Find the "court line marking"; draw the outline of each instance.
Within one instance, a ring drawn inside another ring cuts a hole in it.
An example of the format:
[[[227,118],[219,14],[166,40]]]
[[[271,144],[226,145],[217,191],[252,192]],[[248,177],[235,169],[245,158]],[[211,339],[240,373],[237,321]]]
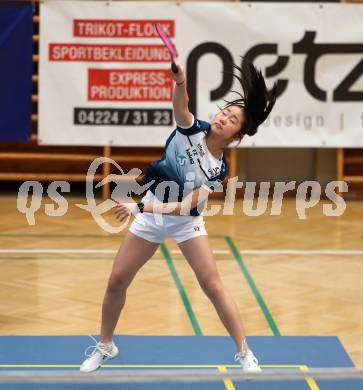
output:
[[[319,388],[317,384],[313,378],[306,378],[305,380],[311,390],[319,390]],[[224,384],[227,390],[236,390],[234,385],[232,381],[230,380],[224,380]],[[218,366],[218,370],[223,373],[228,373],[228,371],[227,366],[223,365],[220,366]],[[302,371],[308,371],[308,366],[304,365],[297,367],[298,368]],[[260,367],[262,367],[266,368],[266,367],[261,365]]]
[[[23,260],[28,260],[47,261],[51,261],[55,260],[60,261],[84,261],[91,260],[89,261],[100,260],[105,260],[109,262],[114,260],[114,257],[106,256],[102,257],[94,256],[74,256],[70,257],[64,256],[52,256],[48,257],[48,256],[44,257],[34,256],[0,256],[0,261]],[[158,256],[153,256],[151,261],[165,261],[165,258]]]
[[[280,336],[281,334],[273,318],[271,313],[268,308],[266,303],[255,282],[240,254],[238,250],[230,236],[225,236],[225,239],[232,253],[252,291],[271,329],[274,336]]]
[[[275,254],[282,255],[339,255],[337,256],[345,255],[363,255],[363,250],[331,250],[327,249],[315,250],[310,250],[288,249],[279,249],[277,250],[240,250],[240,253],[243,254],[266,255],[264,254],[271,255]]]
[[[51,233],[0,233],[0,237],[9,237],[7,238],[21,237],[25,238],[27,237],[32,238],[36,237],[41,238],[39,237],[66,238],[113,238],[117,239],[124,238],[124,235],[110,234],[93,234],[75,233],[73,234]],[[223,239],[225,237],[222,235],[218,235],[210,234],[209,237],[212,238],[219,238]]]
[[[165,244],[161,242],[160,248],[164,256],[175,283],[188,315],[194,331],[196,335],[202,335],[202,332],[189,300],[187,295],[176,269],[170,254]]]
[[[37,237],[38,238],[42,237],[65,238],[116,238],[120,239],[120,236],[116,235],[104,234],[87,234],[79,233],[69,234],[47,233],[42,234],[40,233],[28,233],[30,234],[24,233],[25,234],[19,233],[0,233],[0,237],[6,237],[11,238],[16,237],[20,237],[27,238],[25,237],[33,238]]]
[[[134,369],[132,368],[139,369],[138,368],[142,369],[155,368],[162,369],[183,368],[181,369],[190,368],[199,368],[203,369],[208,368],[214,368],[220,371],[222,367],[226,370],[229,368],[241,368],[237,365],[220,364],[214,365],[192,365],[188,364],[180,365],[114,365],[103,365],[102,368],[108,368],[110,369],[115,368]],[[59,368],[65,369],[66,368],[75,368],[79,369],[80,365],[64,364],[0,364],[0,369],[5,368],[27,368],[31,369],[38,368],[50,369]],[[306,371],[310,368],[306,365],[260,365],[261,368],[277,368],[286,369],[290,368],[298,369],[302,371]],[[310,390],[319,390],[318,386],[314,379],[310,378],[306,378],[306,382],[308,383]],[[234,388],[233,382],[231,383],[233,387],[227,387],[226,381],[224,381],[227,390],[233,390]]]
[[[39,260],[43,261],[54,260],[62,260],[66,261],[79,260],[105,260],[109,261],[113,260],[113,257],[107,256],[109,257],[103,256],[105,257],[87,256],[88,257],[80,256],[75,257],[57,256],[46,257],[32,256],[6,256],[1,257],[0,255],[0,260]],[[164,259],[158,257],[158,258],[153,257],[153,260],[162,260]]]
[[[270,250],[258,249],[253,249],[249,250],[240,250],[239,253],[243,255],[294,255],[336,255],[340,256],[345,255],[363,255],[363,250],[331,250],[327,249],[317,250],[283,249]],[[118,249],[64,249],[58,248],[52,249],[36,248],[38,249],[30,248],[29,249],[23,248],[9,248],[5,249],[1,248],[0,253],[6,254],[37,253],[74,254],[116,254]],[[214,249],[213,254],[229,254],[231,251],[220,249]],[[181,254],[181,250],[171,250],[171,254]],[[160,253],[158,250],[156,253]]]
[[[305,379],[309,386],[311,390],[319,390],[319,387],[314,378],[309,377]],[[309,371],[309,367],[307,365],[303,365],[298,368],[302,371]]]
[[[40,248],[36,249],[27,249],[23,248],[17,249],[9,248],[11,249],[0,249],[0,253],[47,253],[66,254],[68,253],[73,254],[71,253],[80,254],[90,254],[94,253],[101,254],[116,254],[118,250],[114,249],[58,249],[44,249]]]
[[[214,368],[218,369],[218,367],[223,366],[227,368],[238,368],[242,367],[238,364],[227,364],[222,363],[218,364],[207,364],[209,365],[201,364],[147,364],[149,365],[141,364],[143,365],[135,364],[127,364],[123,365],[119,364],[106,364],[102,365],[102,368],[168,368],[202,368],[200,369],[209,368]],[[81,364],[0,364],[0,368],[79,368]],[[309,369],[307,365],[299,364],[292,365],[290,364],[263,364],[259,366],[262,368],[278,368],[285,369],[292,368],[305,369],[305,371]]]
[[[260,249],[248,249],[244,250],[240,250],[239,253],[243,255],[243,254],[252,255],[309,255],[336,255],[340,256],[345,255],[363,255],[363,250],[341,250],[319,249],[313,249],[309,250],[299,249],[266,249],[268,250]],[[226,254],[231,253],[227,250],[214,249],[213,252],[215,254]],[[181,250],[172,250],[171,253],[181,254]]]
[[[234,385],[232,381],[228,379],[224,379],[226,380],[223,380],[224,385],[226,389],[227,390],[236,390]],[[218,366],[218,371],[222,373],[227,373],[228,371],[226,366]]]

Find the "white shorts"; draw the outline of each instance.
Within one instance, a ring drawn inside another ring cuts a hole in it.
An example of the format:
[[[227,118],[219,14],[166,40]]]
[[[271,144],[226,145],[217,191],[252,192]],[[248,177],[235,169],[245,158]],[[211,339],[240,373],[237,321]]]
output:
[[[155,243],[162,243],[167,236],[173,238],[178,243],[200,236],[207,235],[203,216],[184,216],[166,215],[147,213],[139,213],[136,216],[129,229],[130,232],[148,241]],[[154,202],[155,197],[149,190],[142,200],[143,203]]]

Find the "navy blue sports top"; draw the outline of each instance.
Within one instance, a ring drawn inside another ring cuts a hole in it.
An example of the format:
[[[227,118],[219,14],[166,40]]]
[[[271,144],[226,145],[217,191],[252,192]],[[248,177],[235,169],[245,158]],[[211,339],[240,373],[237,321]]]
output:
[[[154,180],[154,182],[149,189],[159,200],[165,203],[170,202],[181,202],[183,198],[196,188],[203,187],[212,192],[218,187],[227,175],[227,164],[223,154],[218,160],[210,152],[206,144],[206,136],[211,128],[209,122],[198,120],[193,118],[193,122],[191,126],[185,127],[178,125],[168,138],[167,140],[162,158],[151,163],[147,168],[142,183],[147,184]],[[196,208],[190,211],[190,215],[196,216],[201,214]]]

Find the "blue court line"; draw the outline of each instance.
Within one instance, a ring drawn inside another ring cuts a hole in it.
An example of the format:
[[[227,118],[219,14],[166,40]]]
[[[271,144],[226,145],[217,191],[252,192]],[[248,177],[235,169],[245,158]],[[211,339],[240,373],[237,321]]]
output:
[[[280,336],[281,334],[264,300],[253,279],[246,265],[242,259],[238,250],[230,236],[225,236],[225,240],[226,240],[233,255],[238,264],[248,283],[262,311],[272,331],[275,336]]]
[[[161,242],[160,247],[162,252],[164,256],[177,288],[181,297],[185,308],[187,312],[192,325],[194,331],[196,335],[202,335],[202,332],[192,308],[189,300],[182,283],[179,277],[172,259],[170,254],[165,244]]]

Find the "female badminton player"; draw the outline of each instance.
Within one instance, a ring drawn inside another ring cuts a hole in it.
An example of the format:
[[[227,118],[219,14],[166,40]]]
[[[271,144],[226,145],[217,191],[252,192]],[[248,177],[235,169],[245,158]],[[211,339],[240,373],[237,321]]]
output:
[[[259,125],[264,122],[274,106],[276,98],[276,84],[268,91],[262,74],[248,60],[243,59],[241,67],[234,65],[233,74],[242,90],[237,99],[227,102],[210,123],[195,118],[188,110],[188,98],[184,70],[179,64],[177,73],[171,73],[175,83],[173,107],[177,127],[168,138],[162,159],[151,163],[146,170],[143,181],[151,186],[140,203],[122,203],[115,207],[117,219],[122,220],[131,214],[136,216],[115,258],[102,306],[102,319],[100,341],[91,347],[93,351],[81,365],[80,370],[84,372],[94,371],[106,361],[118,355],[118,349],[112,340],[113,334],[126,298],[126,291],[138,271],[153,255],[166,236],[171,236],[176,242],[195,273],[199,284],[214,306],[220,319],[235,343],[237,352],[235,357],[244,371],[259,371],[258,361],[248,346],[245,333],[237,307],[223,285],[217,269],[203,221],[203,206],[208,196],[223,181],[227,173],[227,165],[224,156],[224,149],[234,141],[241,141],[245,135],[251,136],[256,133]],[[165,182],[169,183],[170,187],[167,195],[159,188],[165,189]],[[156,221],[156,215],[162,218],[162,223]],[[188,181],[189,187],[183,186]]]

